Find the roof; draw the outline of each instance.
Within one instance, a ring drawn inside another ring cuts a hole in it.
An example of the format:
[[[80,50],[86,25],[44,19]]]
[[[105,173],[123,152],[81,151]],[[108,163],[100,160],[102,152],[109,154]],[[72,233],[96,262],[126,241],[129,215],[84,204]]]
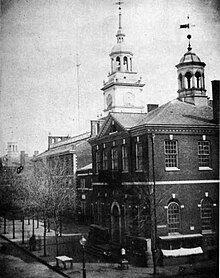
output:
[[[200,58],[194,53],[190,51],[188,51],[188,53],[187,51],[181,59],[180,58],[180,63],[195,62],[201,62]]]
[[[90,132],[86,133],[84,133],[70,138],[70,139],[63,141],[57,143],[53,145],[53,147],[40,154],[35,157],[35,159],[42,158],[49,156],[59,155],[71,152],[71,151],[75,151],[75,149],[78,145],[78,147],[82,144],[88,144],[88,142],[87,141],[90,136]]]
[[[92,168],[92,163],[89,164],[79,169],[77,169],[77,173],[79,171],[84,171],[93,169]]]
[[[111,51],[111,52],[110,56],[111,55],[115,53],[119,53],[124,52],[122,53],[126,52],[124,53],[130,53],[132,55],[134,54],[130,51],[130,47],[123,41],[123,42],[118,43],[114,46],[113,47]]]
[[[113,118],[115,120],[122,126],[126,129],[132,128],[133,127],[137,125],[141,120],[145,118],[147,114],[145,113],[131,113],[115,112],[111,112],[110,114]]]
[[[141,119],[137,125],[146,125],[144,124],[153,125],[178,125],[197,126],[201,126],[208,125],[212,126],[216,124],[213,123],[213,111],[211,107],[207,105],[208,106],[197,106],[175,99],[167,103],[148,113],[143,119]]]

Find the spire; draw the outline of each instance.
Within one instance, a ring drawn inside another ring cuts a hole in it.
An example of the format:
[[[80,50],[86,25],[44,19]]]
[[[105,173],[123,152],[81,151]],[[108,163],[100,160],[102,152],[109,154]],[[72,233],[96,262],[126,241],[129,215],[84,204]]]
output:
[[[122,29],[121,18],[122,17],[121,14],[121,4],[125,3],[121,1],[117,1],[119,2],[114,3],[119,6],[119,25],[118,30],[116,35],[117,39],[117,43],[119,43],[123,42],[125,36],[126,35],[122,33]]]
[[[187,37],[189,41],[189,44],[187,50],[188,48],[188,52],[190,52],[192,49],[190,42],[191,36],[192,35],[188,34]]]

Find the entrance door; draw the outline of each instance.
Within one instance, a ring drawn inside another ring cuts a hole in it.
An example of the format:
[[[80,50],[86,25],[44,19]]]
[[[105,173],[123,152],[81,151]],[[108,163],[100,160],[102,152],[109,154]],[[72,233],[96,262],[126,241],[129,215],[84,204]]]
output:
[[[120,208],[118,204],[116,202],[112,204],[111,213],[111,230],[112,240],[117,242],[121,242],[121,221]]]

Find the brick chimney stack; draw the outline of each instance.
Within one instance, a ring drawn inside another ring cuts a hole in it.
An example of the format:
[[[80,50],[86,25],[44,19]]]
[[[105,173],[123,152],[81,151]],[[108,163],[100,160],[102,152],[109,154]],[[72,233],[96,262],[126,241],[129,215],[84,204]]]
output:
[[[219,124],[220,116],[219,103],[220,87],[220,80],[215,80],[211,81],[212,83],[212,88],[213,104],[213,119],[216,124]]]

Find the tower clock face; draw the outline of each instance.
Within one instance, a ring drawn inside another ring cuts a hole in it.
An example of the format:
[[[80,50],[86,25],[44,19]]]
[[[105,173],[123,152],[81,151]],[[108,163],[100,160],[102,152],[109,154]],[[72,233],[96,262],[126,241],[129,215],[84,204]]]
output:
[[[107,109],[111,109],[112,105],[112,95],[110,94],[109,93],[106,99]]]
[[[134,106],[134,102],[135,98],[134,94],[130,92],[126,92],[128,93],[125,93],[124,98],[124,104],[127,106]]]

